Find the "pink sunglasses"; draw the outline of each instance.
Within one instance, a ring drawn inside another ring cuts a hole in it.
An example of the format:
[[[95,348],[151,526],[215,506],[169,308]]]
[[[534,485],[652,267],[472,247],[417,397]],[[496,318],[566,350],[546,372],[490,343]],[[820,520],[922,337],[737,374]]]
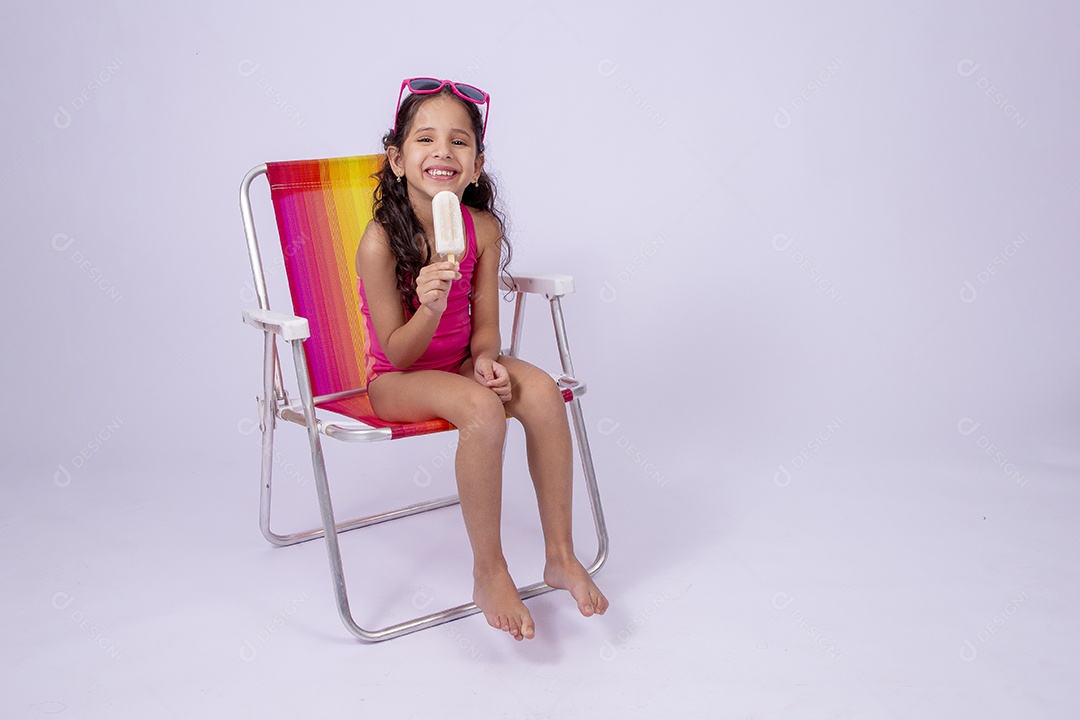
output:
[[[482,141],[486,132],[486,126],[490,109],[490,95],[474,86],[449,80],[440,80],[428,77],[420,77],[403,80],[399,93],[395,115],[394,136],[397,132],[397,117],[403,95],[406,88],[413,94],[435,94],[441,91],[443,87],[449,85],[454,93],[462,99],[475,104],[487,106],[484,116],[484,121],[480,139]]]

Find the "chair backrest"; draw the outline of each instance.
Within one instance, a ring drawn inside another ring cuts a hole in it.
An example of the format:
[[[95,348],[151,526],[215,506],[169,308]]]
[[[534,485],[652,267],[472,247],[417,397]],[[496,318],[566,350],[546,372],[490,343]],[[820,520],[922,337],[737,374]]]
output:
[[[367,341],[359,309],[355,265],[355,257],[361,236],[371,216],[376,173],[384,155],[268,163],[267,170],[294,312],[308,320],[311,334],[304,344],[313,394],[319,396],[364,388],[366,384]]]

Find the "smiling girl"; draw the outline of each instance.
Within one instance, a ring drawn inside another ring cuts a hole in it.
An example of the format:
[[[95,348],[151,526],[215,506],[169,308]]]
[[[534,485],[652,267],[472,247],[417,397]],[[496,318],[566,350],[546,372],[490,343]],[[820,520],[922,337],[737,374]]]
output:
[[[380,172],[373,219],[364,232],[356,257],[362,312],[368,336],[368,393],[374,411],[386,421],[407,422],[444,418],[460,429],[455,468],[462,512],[473,555],[474,600],[490,624],[519,640],[534,637],[534,623],[510,576],[501,543],[502,454],[507,414],[520,421],[525,431],[529,466],[537,498],[546,549],[545,583],[570,592],[583,615],[604,614],[609,604],[574,554],[571,529],[572,449],[569,427],[561,391],[549,375],[524,361],[501,355],[498,313],[498,278],[509,257],[501,216],[495,208],[496,188],[483,169],[485,121],[479,106],[489,106],[490,96],[473,86],[430,78],[414,78],[402,82],[393,130],[382,138],[387,158]],[[458,262],[442,261],[435,252],[432,198],[447,189],[460,198],[467,249]]]

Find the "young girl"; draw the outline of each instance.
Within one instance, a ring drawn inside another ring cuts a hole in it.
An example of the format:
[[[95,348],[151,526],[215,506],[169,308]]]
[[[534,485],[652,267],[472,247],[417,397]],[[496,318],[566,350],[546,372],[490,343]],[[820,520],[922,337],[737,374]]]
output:
[[[460,429],[455,466],[461,508],[473,553],[474,599],[490,624],[519,640],[534,637],[534,624],[511,579],[501,545],[502,452],[507,413],[521,422],[526,434],[528,462],[538,501],[546,552],[545,583],[570,592],[583,615],[604,614],[609,604],[574,554],[571,529],[572,451],[568,421],[561,392],[548,374],[521,360],[500,355],[498,275],[505,242],[501,218],[494,206],[495,188],[482,166],[484,130],[479,104],[488,104],[488,95],[472,86],[420,77],[403,82],[393,130],[382,138],[386,154],[375,199],[374,217],[363,235],[356,258],[362,311],[369,337],[368,390],[374,412],[388,421],[420,421],[440,416]],[[452,264],[435,254],[432,197],[442,190],[451,190],[460,198],[467,242],[465,254]]]

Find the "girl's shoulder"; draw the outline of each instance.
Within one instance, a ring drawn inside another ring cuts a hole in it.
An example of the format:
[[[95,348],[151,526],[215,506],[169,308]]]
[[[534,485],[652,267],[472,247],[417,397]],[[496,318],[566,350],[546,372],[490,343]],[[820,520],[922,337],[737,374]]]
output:
[[[367,254],[375,253],[380,255],[389,254],[393,255],[390,246],[390,238],[389,233],[383,225],[375,219],[371,219],[367,224],[360,240],[358,251]]]
[[[469,207],[468,211],[472,217],[477,239],[478,250],[482,252],[486,247],[499,243],[503,235],[503,228],[498,218],[493,214],[487,211]]]
[[[362,235],[357,249],[355,263],[358,274],[362,264],[377,262],[384,264],[388,261],[393,261],[394,256],[390,246],[389,235],[381,223],[373,219],[368,222]]]

